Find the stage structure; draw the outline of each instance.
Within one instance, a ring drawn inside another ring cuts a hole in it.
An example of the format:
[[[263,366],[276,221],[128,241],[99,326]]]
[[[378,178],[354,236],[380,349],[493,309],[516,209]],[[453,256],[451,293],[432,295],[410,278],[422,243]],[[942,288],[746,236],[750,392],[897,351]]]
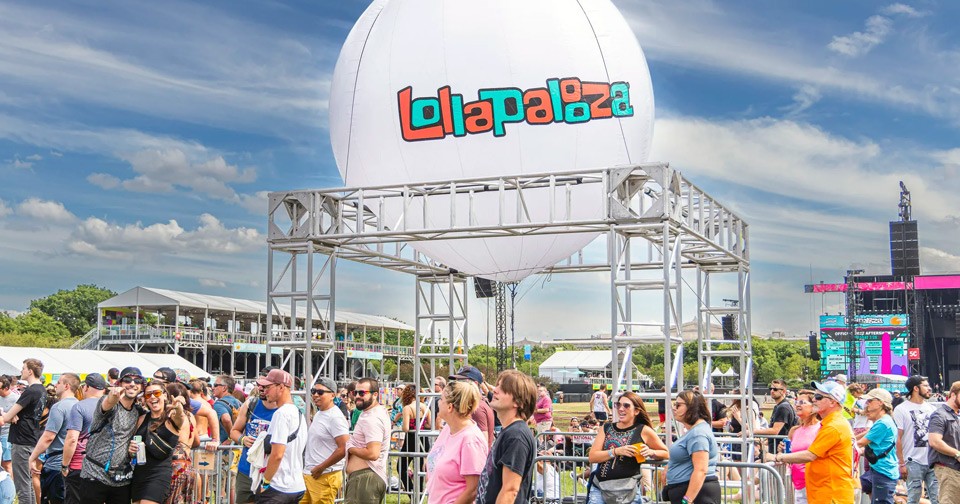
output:
[[[465,179],[413,184],[274,192],[269,195],[268,236],[268,306],[269,348],[282,348],[281,366],[309,380],[331,375],[332,327],[336,320],[336,264],[341,259],[356,261],[412,275],[416,308],[415,384],[419,390],[435,378],[439,362],[453,369],[466,362],[469,337],[467,330],[468,278],[414,251],[409,242],[437,239],[495,238],[504,236],[600,233],[607,238],[606,260],[588,261],[589,252],[581,251],[542,273],[610,272],[610,324],[615,388],[631,389],[635,380],[628,363],[637,344],[663,345],[665,393],[647,395],[669,400],[683,387],[681,326],[683,286],[693,279],[697,302],[699,384],[706,388],[715,365],[725,361],[740,371],[742,400],[752,396],[753,364],[750,325],[749,230],[746,222],[663,162],[637,165],[570,172]],[[438,227],[410,226],[405,215],[389,223],[379,217],[381,209],[398,202],[407,210],[426,213],[440,206],[449,210],[449,221]],[[604,206],[596,219],[571,219],[569,197],[573,188],[590,191]],[[474,197],[481,193],[498,195],[497,217],[495,225],[478,225]],[[548,190],[551,210],[547,219],[533,220],[525,205],[524,193]],[[735,340],[711,339],[708,325],[728,314],[738,320]],[[307,310],[304,327],[276,325],[275,316],[283,305],[290,311]],[[637,321],[633,316],[640,303],[661,305],[662,319],[655,323]],[[323,323],[313,326],[311,312],[324,312]],[[737,300],[728,307],[719,302],[724,298]],[[419,393],[434,400],[437,394]],[[666,422],[669,440],[672,422]]]

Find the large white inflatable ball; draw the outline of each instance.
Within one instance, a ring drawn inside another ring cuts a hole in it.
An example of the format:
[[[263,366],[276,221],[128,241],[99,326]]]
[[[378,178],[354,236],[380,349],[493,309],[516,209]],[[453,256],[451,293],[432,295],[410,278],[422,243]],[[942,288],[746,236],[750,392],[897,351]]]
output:
[[[353,28],[343,46],[334,72],[329,106],[331,140],[338,168],[347,187],[441,181],[462,178],[541,173],[609,167],[647,161],[654,119],[652,87],[644,54],[624,18],[608,0],[379,0],[372,3]],[[595,233],[418,241],[411,244],[433,259],[459,271],[501,281],[516,281],[561,261],[591,241]],[[500,200],[496,192],[473,195],[472,206],[468,194],[451,203],[449,196],[431,198],[424,212],[422,200],[413,201],[406,211],[399,204],[387,206],[384,216],[391,228],[442,228],[497,224]],[[600,217],[603,203],[597,192],[572,188],[569,206],[565,197],[554,198],[554,216],[578,219]],[[534,221],[549,219],[551,199],[547,189],[524,194],[526,207]],[[515,218],[516,199],[506,201],[507,214]]]

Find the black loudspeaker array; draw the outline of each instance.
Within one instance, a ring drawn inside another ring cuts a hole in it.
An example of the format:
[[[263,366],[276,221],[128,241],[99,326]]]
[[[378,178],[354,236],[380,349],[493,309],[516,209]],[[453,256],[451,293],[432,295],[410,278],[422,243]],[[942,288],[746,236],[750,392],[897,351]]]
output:
[[[722,331],[723,339],[728,340],[737,340],[736,321],[734,315],[726,315],[721,318]]]
[[[479,277],[474,277],[475,292],[476,298],[490,298],[496,296],[495,289],[495,281],[486,279]]]
[[[890,244],[892,275],[899,277],[912,277],[920,274],[919,249],[917,221],[890,221]]]
[[[810,357],[813,360],[819,360],[820,358],[818,340],[817,336],[815,334],[811,334],[808,338],[809,341]]]

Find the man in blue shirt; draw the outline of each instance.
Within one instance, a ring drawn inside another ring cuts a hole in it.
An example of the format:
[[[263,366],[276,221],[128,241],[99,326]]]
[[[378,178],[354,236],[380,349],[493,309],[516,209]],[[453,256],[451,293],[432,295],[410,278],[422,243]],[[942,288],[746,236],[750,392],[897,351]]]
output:
[[[240,401],[235,398],[232,394],[235,387],[235,380],[230,376],[226,375],[222,375],[215,378],[213,385],[213,395],[216,400],[213,405],[219,423],[220,437],[221,440],[227,440],[238,410],[241,406]]]

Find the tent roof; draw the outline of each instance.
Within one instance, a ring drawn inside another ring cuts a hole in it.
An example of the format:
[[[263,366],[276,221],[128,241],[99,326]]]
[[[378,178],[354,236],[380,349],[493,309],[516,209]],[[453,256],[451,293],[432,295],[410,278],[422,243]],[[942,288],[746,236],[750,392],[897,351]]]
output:
[[[723,372],[718,369],[714,368],[715,369],[711,372],[711,376],[719,377],[720,376],[726,376]]]
[[[126,308],[138,306],[145,307],[178,307],[225,312],[234,312],[251,315],[267,314],[267,303],[265,302],[186,292],[138,286],[102,302],[98,304],[98,308]],[[362,326],[413,331],[413,327],[386,317],[373,315],[355,313],[337,310],[336,315],[337,322],[359,327]],[[280,305],[279,310],[281,315],[288,318],[290,314],[289,306]],[[297,318],[305,318],[305,308],[298,308]],[[320,320],[319,314],[316,320]]]
[[[28,358],[38,358],[44,365],[43,373],[53,376],[71,372],[83,375],[94,373],[105,374],[112,366],[121,369],[128,366],[138,367],[145,376],[151,376],[160,367],[180,368],[186,370],[191,376],[204,378],[210,375],[180,356],[173,354],[159,354],[71,349],[58,349],[27,347],[0,347],[0,373],[19,376],[23,361]]]
[[[737,372],[732,368],[734,367],[730,367],[723,375],[724,376],[732,377],[739,376]]]
[[[544,361],[539,367],[541,369],[575,369],[604,370],[609,366],[612,360],[612,353],[608,350],[601,351],[560,351],[556,352]]]

